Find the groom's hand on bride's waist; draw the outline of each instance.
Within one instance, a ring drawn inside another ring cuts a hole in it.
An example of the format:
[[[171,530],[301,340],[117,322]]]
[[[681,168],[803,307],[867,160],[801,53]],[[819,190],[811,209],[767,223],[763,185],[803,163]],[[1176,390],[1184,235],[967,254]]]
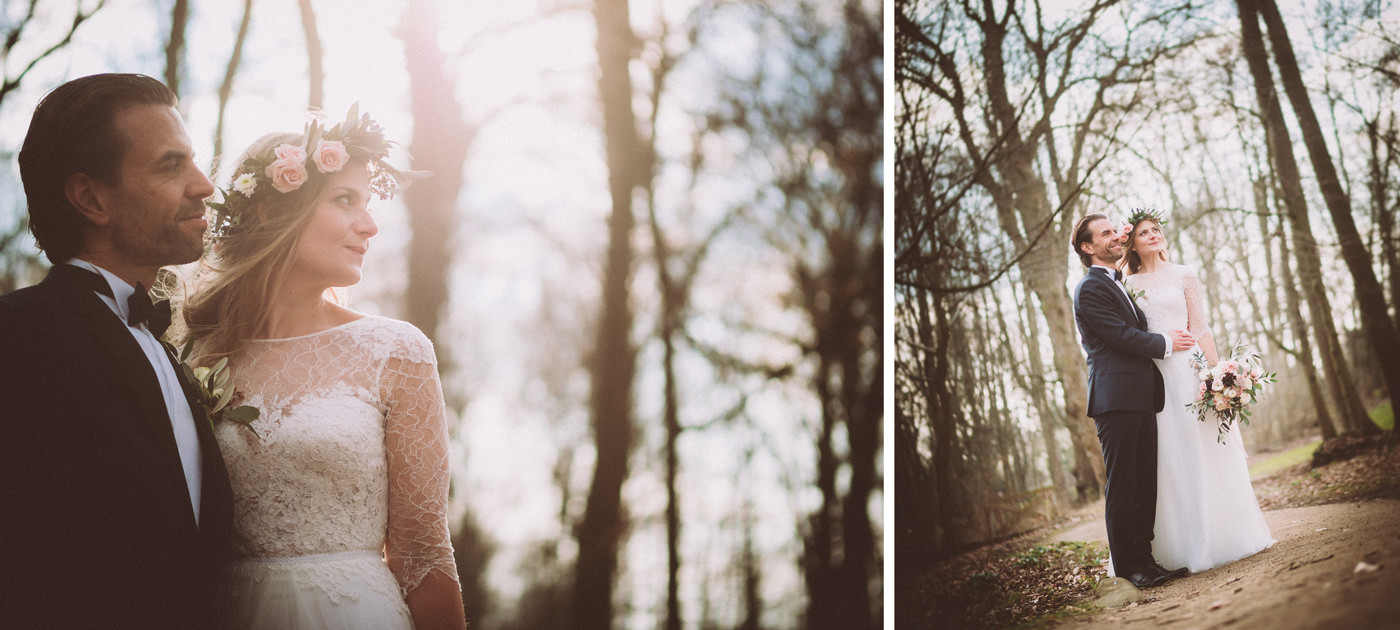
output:
[[[1168,333],[1168,338],[1172,344],[1173,352],[1190,349],[1196,345],[1196,340],[1190,333],[1180,330],[1175,330]]]

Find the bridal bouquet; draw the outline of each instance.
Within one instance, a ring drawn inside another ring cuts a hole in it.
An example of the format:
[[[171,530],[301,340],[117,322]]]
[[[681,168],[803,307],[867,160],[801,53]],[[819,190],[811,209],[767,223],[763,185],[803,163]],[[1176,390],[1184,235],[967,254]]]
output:
[[[1225,444],[1224,436],[1237,420],[1244,425],[1248,425],[1252,404],[1263,394],[1266,385],[1270,385],[1278,381],[1274,372],[1263,372],[1260,366],[1260,355],[1244,343],[1236,343],[1229,358],[1221,361],[1212,368],[1200,350],[1193,355],[1192,365],[1197,371],[1201,381],[1196,400],[1186,406],[1197,413],[1199,421],[1206,422],[1208,411],[1214,411],[1218,432],[1218,443]]]

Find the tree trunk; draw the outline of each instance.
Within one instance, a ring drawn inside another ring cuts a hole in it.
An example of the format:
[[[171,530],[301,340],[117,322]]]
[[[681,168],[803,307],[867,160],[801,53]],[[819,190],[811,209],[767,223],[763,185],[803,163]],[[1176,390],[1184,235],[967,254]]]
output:
[[[1047,383],[1045,377],[1046,372],[1038,345],[1041,338],[1039,318],[1028,290],[1022,301],[1027,324],[1022,328],[1029,357],[1029,377],[1024,380],[1023,387],[1031,393],[1032,401],[1038,412],[1042,438],[1047,456],[1047,462],[1057,501],[1062,506],[1069,505],[1070,488],[1066,477],[1055,434],[1054,412],[1046,394]]]
[[[1303,305],[1294,278],[1287,236],[1280,224],[1280,250],[1281,256],[1280,267],[1287,308],[1287,314],[1297,342],[1298,352],[1298,363],[1304,375],[1314,407],[1314,411],[1323,439],[1330,439],[1337,436],[1336,424],[1327,404],[1314,362],[1314,353],[1307,326],[1303,317]]]
[[[1294,279],[1291,254],[1284,220],[1281,216],[1276,234],[1279,247],[1278,276],[1274,273],[1275,266],[1271,263],[1267,266],[1270,290],[1268,301],[1270,310],[1276,313],[1279,309],[1277,295],[1279,283],[1285,295],[1284,309],[1297,345],[1295,358],[1307,384],[1316,419],[1325,440],[1336,435],[1331,415],[1314,364],[1314,355],[1307,326],[1303,318],[1302,305]],[[1255,213],[1259,216],[1261,233],[1267,236],[1274,232],[1268,219],[1272,215],[1267,198],[1269,182],[1273,182],[1277,190],[1277,178],[1270,163],[1262,166],[1268,172],[1254,186]],[[1282,325],[1270,334],[1277,342],[1278,349],[1284,350],[1282,343]],[[1273,249],[1266,247],[1266,256]],[[1281,192],[1274,197],[1281,199]]]
[[[253,5],[253,0],[245,0],[242,15],[234,42],[234,46],[218,92],[218,108],[213,143],[213,160],[220,160],[223,153],[223,133],[227,106],[231,97],[233,85],[241,62],[242,50],[245,44],[250,25]]]
[[[320,40],[314,9],[310,0],[298,0],[298,5],[305,37],[308,63],[308,107],[316,111],[323,107],[324,77],[323,62],[324,50]],[[417,43],[421,46],[426,45],[435,45],[435,39]],[[413,65],[411,61],[408,65],[411,74],[413,69]]]
[[[1350,377],[1350,370],[1342,353],[1323,279],[1321,260],[1310,225],[1305,197],[1291,141],[1274,88],[1254,0],[1237,0],[1241,20],[1243,52],[1251,72],[1270,149],[1281,189],[1281,197],[1293,229],[1293,241],[1298,263],[1298,277],[1302,295],[1308,307],[1324,368],[1325,377],[1338,408],[1341,426],[1350,427],[1369,420]]]
[[[1375,120],[1367,121],[1367,129],[1371,147],[1371,181],[1373,217],[1376,224],[1381,248],[1382,261],[1387,271],[1391,305],[1400,303],[1400,247],[1397,247],[1396,218],[1388,193],[1390,178],[1389,174],[1397,159],[1395,117],[1391,114],[1386,128],[1382,131],[1379,115]],[[1400,329],[1400,308],[1392,316],[1396,326]]]
[[[919,323],[917,328],[920,344],[924,349],[923,366],[923,378],[930,392],[925,397],[925,412],[932,425],[933,469],[936,496],[935,511],[941,531],[941,540],[935,540],[934,548],[941,550],[958,550],[964,543],[957,515],[964,514],[967,507],[955,479],[955,453],[962,452],[956,427],[958,404],[948,385],[950,376],[948,358],[951,327],[942,296],[934,296],[930,305],[929,300],[922,298],[915,302]]]
[[[164,77],[167,87],[178,97],[180,93],[180,79],[182,72],[181,66],[184,56],[185,36],[189,19],[189,5],[188,0],[175,0],[171,12],[171,20],[170,37],[165,48],[166,63]]]
[[[1353,217],[1350,197],[1343,189],[1321,128],[1305,86],[1284,24],[1274,0],[1240,0],[1247,3],[1256,2],[1268,28],[1270,42],[1283,86],[1297,118],[1309,156],[1338,237],[1340,254],[1350,271],[1363,330],[1373,350],[1388,394],[1393,398],[1400,395],[1400,338],[1389,315],[1383,290],[1375,274],[1372,257],[1365,247]],[[1362,434],[1376,434],[1380,430],[1363,411],[1363,415],[1347,419],[1349,429]]]
[[[411,107],[414,123],[410,152],[416,169],[431,171],[432,175],[414,182],[403,194],[411,230],[411,242],[407,249],[409,278],[405,292],[406,319],[422,330],[436,345],[439,341],[440,314],[450,299],[448,281],[454,252],[456,204],[463,184],[463,168],[474,137],[461,118],[462,108],[455,96],[455,81],[446,68],[446,59],[437,45],[440,24],[434,3],[425,0],[412,0],[404,7],[402,36],[411,92]],[[450,368],[452,361],[449,354],[440,358],[444,369]]]
[[[671,251],[656,215],[654,203],[649,203],[649,219],[655,255],[655,269],[661,300],[660,323],[656,334],[662,344],[664,424],[666,433],[664,448],[666,496],[667,500],[665,513],[667,549],[667,588],[665,630],[680,630],[682,623],[679,598],[680,540],[680,510],[677,483],[679,464],[677,445],[681,432],[677,378],[675,373],[676,339],[681,332],[685,297],[690,289],[671,275]],[[649,193],[649,202],[655,201]]]
[[[578,554],[574,584],[572,623],[577,630],[603,630],[612,627],[613,606],[612,599],[619,547],[625,530],[621,491],[627,477],[633,429],[632,398],[635,351],[630,336],[633,318],[629,303],[629,286],[633,261],[631,240],[635,221],[631,204],[642,170],[637,162],[642,148],[637,136],[636,117],[632,109],[633,90],[628,71],[635,36],[631,28],[627,0],[595,0],[593,7],[599,68],[599,95],[602,108],[605,149],[612,209],[608,223],[609,243],[602,284],[602,313],[590,362],[592,427],[596,446],[596,462],[583,520],[577,528]]]
[[[1020,263],[1023,279],[1040,301],[1049,329],[1054,364],[1064,390],[1064,420],[1073,444],[1076,494],[1082,502],[1098,497],[1105,479],[1101,450],[1093,422],[1087,415],[1087,367],[1078,341],[1068,289],[1064,245],[1069,240],[1058,230],[1052,230],[1032,247],[1021,226],[1035,226],[1050,218],[1052,208],[1045,182],[1035,173],[1036,146],[1024,141],[1019,130],[1019,114],[1008,96],[1002,48],[1006,33],[1004,24],[984,22],[983,54],[987,92],[993,117],[1005,138],[1005,150],[997,161],[1004,182],[992,181],[990,171],[984,172],[978,180],[994,199],[1000,224],[1018,250],[1030,249]]]

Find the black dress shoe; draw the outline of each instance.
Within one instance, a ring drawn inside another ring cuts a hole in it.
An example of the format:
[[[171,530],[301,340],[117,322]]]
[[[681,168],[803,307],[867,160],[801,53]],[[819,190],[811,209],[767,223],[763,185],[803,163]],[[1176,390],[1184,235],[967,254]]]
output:
[[[1184,567],[1174,570],[1167,570],[1155,561],[1149,565],[1148,570],[1154,572],[1162,574],[1168,580],[1176,579],[1187,576],[1190,572],[1188,568]]]
[[[1126,578],[1132,585],[1138,588],[1150,588],[1160,586],[1166,582],[1168,578],[1164,575],[1160,575],[1148,569],[1145,570],[1129,574]]]

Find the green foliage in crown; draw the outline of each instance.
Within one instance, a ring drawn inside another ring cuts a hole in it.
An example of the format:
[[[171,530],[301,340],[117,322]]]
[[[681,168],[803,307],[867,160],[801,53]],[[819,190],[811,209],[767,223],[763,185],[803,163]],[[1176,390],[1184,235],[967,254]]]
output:
[[[1153,220],[1160,225],[1164,225],[1168,222],[1155,208],[1135,208],[1128,220],[1129,225],[1135,227],[1143,220]]]

